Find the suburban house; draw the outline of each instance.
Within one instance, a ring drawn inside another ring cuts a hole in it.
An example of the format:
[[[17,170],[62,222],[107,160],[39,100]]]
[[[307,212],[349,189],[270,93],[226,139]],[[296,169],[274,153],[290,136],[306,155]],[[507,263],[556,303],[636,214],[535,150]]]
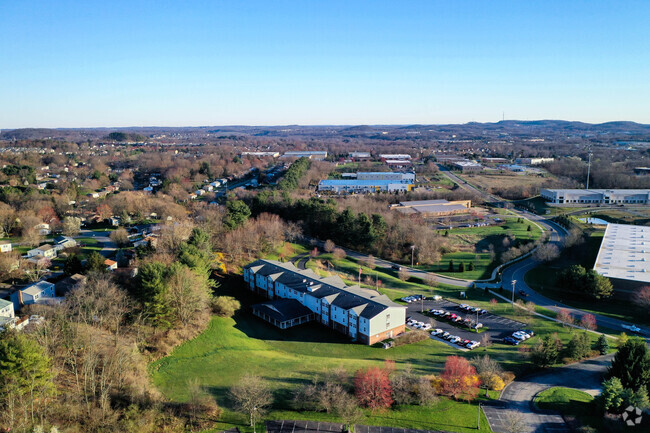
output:
[[[393,302],[386,296],[374,291],[355,286],[347,286],[339,276],[320,277],[311,270],[300,270],[292,264],[271,260],[258,260],[244,267],[244,279],[250,290],[269,299],[269,301],[252,307],[254,314],[283,329],[310,321],[315,321],[335,330],[357,341],[370,345],[405,332],[405,322],[406,308]],[[297,302],[285,302],[292,299]]]
[[[55,250],[60,251],[68,248],[72,248],[76,247],[77,243],[76,242],[73,238],[66,236],[59,236],[54,239],[55,243],[54,248]]]
[[[12,250],[12,245],[10,242],[6,241],[2,241],[1,243],[0,241],[0,252],[4,253],[7,252],[11,252]]]
[[[45,281],[40,281],[38,282],[12,293],[11,298],[15,310],[19,310],[24,305],[29,305],[55,298],[55,284]]]
[[[117,269],[118,265],[119,264],[115,261],[108,259],[107,258],[104,262],[107,271],[112,271]]]
[[[15,321],[14,304],[11,302],[0,298],[0,330],[2,329],[13,328],[15,325]]]
[[[86,282],[87,278],[86,276],[79,274],[75,274],[66,277],[55,284],[55,292],[57,296],[63,296],[70,291],[73,290],[80,285]]]
[[[40,255],[46,258],[52,259],[57,257],[57,251],[51,244],[45,244],[38,247],[27,252],[27,257],[29,258],[34,257]]]
[[[45,236],[51,234],[50,224],[46,223],[40,223],[33,227],[37,230],[38,230],[40,235]]]

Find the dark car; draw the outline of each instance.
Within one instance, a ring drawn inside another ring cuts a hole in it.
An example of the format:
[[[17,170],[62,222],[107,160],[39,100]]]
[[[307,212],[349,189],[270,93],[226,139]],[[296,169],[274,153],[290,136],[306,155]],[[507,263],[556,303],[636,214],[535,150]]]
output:
[[[390,267],[394,270],[398,271],[402,270],[402,267],[398,265],[393,265]]]
[[[521,297],[526,297],[529,295],[523,290],[519,290],[518,292]]]
[[[532,330],[522,330],[522,332],[523,332],[531,336],[531,337],[535,335],[534,331]]]
[[[504,343],[509,345],[513,345],[515,346],[519,344],[520,342],[520,341],[514,338],[510,337],[505,337],[504,339]]]

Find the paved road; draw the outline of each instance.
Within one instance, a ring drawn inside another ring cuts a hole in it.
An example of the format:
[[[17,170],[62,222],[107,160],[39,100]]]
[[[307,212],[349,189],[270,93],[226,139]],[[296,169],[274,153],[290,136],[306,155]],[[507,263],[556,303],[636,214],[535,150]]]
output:
[[[114,243],[110,238],[111,231],[93,231],[85,229],[80,230],[80,234],[74,237],[77,240],[81,238],[92,238],[96,240],[102,244],[102,250],[99,252],[106,257],[113,255],[117,249],[117,244]]]
[[[568,433],[570,430],[561,415],[537,410],[532,404],[533,399],[539,392],[554,386],[563,386],[580,390],[595,396],[599,394],[602,377],[613,358],[613,354],[611,354],[578,363],[554,369],[518,380],[510,384],[503,392],[499,402],[485,406],[484,410],[493,431],[499,433],[507,433],[506,422],[508,414],[515,411],[521,415],[527,427],[527,432],[544,433]]]

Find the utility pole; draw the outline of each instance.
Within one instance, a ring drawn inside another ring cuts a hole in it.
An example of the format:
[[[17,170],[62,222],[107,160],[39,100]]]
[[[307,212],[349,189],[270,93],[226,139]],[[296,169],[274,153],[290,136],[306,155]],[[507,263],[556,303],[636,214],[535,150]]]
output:
[[[591,144],[589,144],[588,151],[589,151],[588,156],[588,167],[586,183],[586,189],[589,189],[589,184],[590,170],[592,155]]]
[[[477,425],[477,430],[480,430],[480,421],[481,407],[481,403],[479,402],[478,408]]]
[[[415,245],[411,245],[412,257],[411,263],[411,267],[413,267],[414,263],[414,255]]]

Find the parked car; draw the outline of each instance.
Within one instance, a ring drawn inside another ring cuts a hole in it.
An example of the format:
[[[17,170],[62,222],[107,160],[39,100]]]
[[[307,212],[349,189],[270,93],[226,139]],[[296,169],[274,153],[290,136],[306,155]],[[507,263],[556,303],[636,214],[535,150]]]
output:
[[[509,345],[513,345],[515,346],[519,344],[520,342],[521,341],[511,337],[505,337],[504,339],[504,343]]]
[[[483,327],[483,324],[482,323],[479,323],[475,324],[473,327],[472,325],[472,329],[479,329]]]
[[[472,350],[480,346],[480,342],[475,341],[471,341],[465,346],[469,349]]]
[[[438,295],[435,295],[431,298],[436,301],[443,299],[442,298],[442,296]]]
[[[447,331],[444,332],[440,335],[439,336],[444,339],[448,339],[446,338],[450,336],[449,332],[445,332]]]
[[[512,337],[521,341],[524,341],[526,340],[531,337],[527,334],[523,332],[519,331],[512,333]]]
[[[428,330],[431,329],[431,325],[427,323],[420,327],[420,329],[424,330]]]
[[[445,332],[441,329],[438,328],[431,331],[431,335],[436,336],[438,336],[444,333]]]
[[[449,340],[451,343],[455,344],[459,342],[461,339],[459,338],[461,337],[455,336]]]
[[[483,315],[488,313],[488,311],[484,309],[483,309],[479,311],[479,315]]]
[[[535,335],[534,331],[530,330],[527,330],[525,329],[521,331],[527,334],[531,337]]]

